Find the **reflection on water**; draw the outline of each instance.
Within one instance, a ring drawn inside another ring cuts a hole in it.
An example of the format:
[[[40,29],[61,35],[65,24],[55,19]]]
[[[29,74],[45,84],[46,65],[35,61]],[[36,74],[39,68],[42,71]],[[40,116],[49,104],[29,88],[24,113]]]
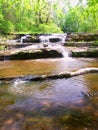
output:
[[[88,75],[80,76],[68,79],[48,80],[40,82],[26,82],[18,79],[13,83],[8,84],[4,84],[0,83],[0,130],[97,130],[98,126],[98,97],[97,93],[94,97],[86,96],[86,93],[90,92],[93,93],[98,92],[98,75],[96,74],[90,74]],[[58,73],[62,71],[71,71],[86,67],[98,67],[97,60],[98,59],[77,59],[79,60],[73,59],[67,60],[63,58],[61,59],[48,59],[36,60],[12,61],[8,61],[0,62],[0,77],[13,76],[25,75],[29,75],[32,74],[32,75],[51,74]]]
[[[68,80],[62,79],[58,80],[54,80],[50,81],[52,80],[41,82],[33,82],[35,83],[29,82],[25,82],[20,80],[16,80],[11,86],[9,89],[10,92],[12,93],[25,95],[30,97],[34,96],[33,97],[41,99],[46,98],[44,99],[56,100],[65,101],[66,98],[67,101],[71,101],[75,99],[76,98],[80,98],[81,96],[81,92],[85,92],[89,90],[86,88],[86,84],[83,83],[85,82],[84,79],[82,77],[78,77],[78,78],[74,80],[73,78],[71,79],[66,79]],[[80,78],[81,80],[79,83]]]
[[[86,62],[78,61],[74,59],[69,58],[71,59],[67,61],[66,59],[62,58],[63,59],[59,58],[61,59],[43,59],[39,60],[41,59],[34,60],[14,61],[8,61],[0,62],[0,77],[16,76],[23,75],[30,75],[30,74],[34,75],[49,74],[56,73],[66,70],[68,71],[69,69],[69,71],[80,68],[84,66],[86,65],[84,64],[88,64]]]

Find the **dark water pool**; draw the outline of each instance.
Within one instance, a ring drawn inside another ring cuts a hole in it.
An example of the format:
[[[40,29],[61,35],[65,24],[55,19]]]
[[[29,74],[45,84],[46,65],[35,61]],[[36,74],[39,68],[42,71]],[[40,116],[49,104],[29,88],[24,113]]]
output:
[[[0,82],[0,130],[98,130],[98,74],[87,74],[89,75],[84,75],[68,79],[49,80],[38,82],[28,82],[22,81],[17,79],[17,80],[11,83],[5,84]],[[98,67],[98,59],[82,59],[62,58],[60,59],[47,59],[35,60],[13,61],[8,61],[0,62],[0,77],[27,75],[55,74],[64,71],[72,71],[87,67]]]

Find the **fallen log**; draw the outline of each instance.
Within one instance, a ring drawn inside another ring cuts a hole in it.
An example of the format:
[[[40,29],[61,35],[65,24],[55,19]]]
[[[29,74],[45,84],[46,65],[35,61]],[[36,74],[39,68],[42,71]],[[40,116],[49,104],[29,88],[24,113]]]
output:
[[[1,78],[0,79],[1,82],[5,82],[14,81],[18,79],[25,81],[41,81],[49,79],[53,80],[54,79],[59,79],[66,78],[66,79],[77,76],[86,74],[91,73],[98,73],[98,68],[83,68],[85,69],[80,69],[76,71],[72,72],[70,72],[64,71],[57,74],[47,75],[34,76],[30,75],[26,76],[13,77],[9,77]]]

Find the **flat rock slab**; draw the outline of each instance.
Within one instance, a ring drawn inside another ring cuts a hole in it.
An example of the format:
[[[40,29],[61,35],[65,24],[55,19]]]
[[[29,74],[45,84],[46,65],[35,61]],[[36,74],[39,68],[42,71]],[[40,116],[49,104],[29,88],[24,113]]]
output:
[[[72,33],[67,35],[67,40],[70,41],[91,41],[98,40],[98,33]]]
[[[32,45],[30,46],[18,49],[10,50],[0,52],[0,60],[18,60],[33,59],[48,58],[59,58],[63,57],[62,51],[58,50],[61,48],[56,48],[55,46],[51,47],[53,46],[47,47],[43,47],[42,45],[40,46],[36,46]]]
[[[98,48],[79,48],[71,51],[71,56],[74,57],[92,57],[90,58],[94,57],[96,58],[97,56],[98,58]]]
[[[98,47],[98,43],[97,45],[96,42],[92,41],[94,42],[81,42],[83,41],[79,42],[72,41],[70,42],[66,41],[64,44],[64,46],[68,46],[77,47]]]

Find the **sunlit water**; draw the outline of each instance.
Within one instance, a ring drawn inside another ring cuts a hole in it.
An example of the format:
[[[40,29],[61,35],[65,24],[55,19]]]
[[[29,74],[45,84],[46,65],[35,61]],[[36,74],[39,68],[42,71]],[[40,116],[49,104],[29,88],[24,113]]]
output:
[[[18,79],[13,82],[6,84],[0,82],[0,130],[97,130],[98,126],[98,74],[90,74],[67,79],[49,80],[38,82],[33,82],[23,81]],[[63,71],[73,71],[77,70],[81,68],[90,67],[98,67],[98,59],[85,59],[81,58],[81,59],[68,58],[68,56],[64,58],[52,59],[44,59],[16,61],[8,61],[0,62],[0,77],[20,76],[27,75],[56,74]],[[97,95],[91,97],[86,95],[89,92]]]

